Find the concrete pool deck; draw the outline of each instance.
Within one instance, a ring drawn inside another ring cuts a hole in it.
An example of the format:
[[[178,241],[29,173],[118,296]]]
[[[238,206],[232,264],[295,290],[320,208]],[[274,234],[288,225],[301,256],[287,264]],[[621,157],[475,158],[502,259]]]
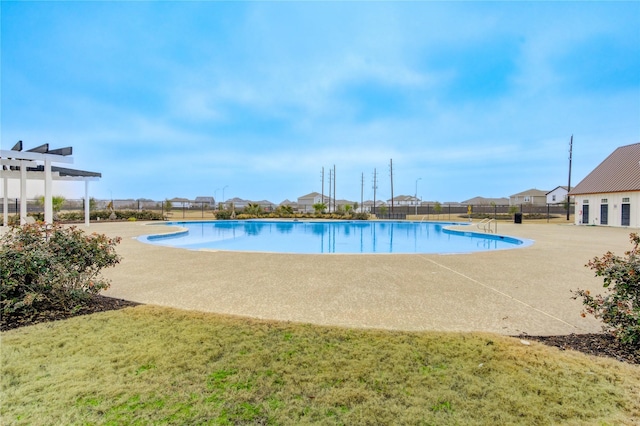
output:
[[[602,280],[584,265],[592,258],[611,251],[619,255],[630,249],[629,234],[637,229],[578,226],[570,224],[499,223],[499,234],[531,239],[535,241],[531,247],[460,255],[384,255],[306,255],[194,251],[145,244],[134,239],[140,235],[169,232],[176,228],[148,225],[139,222],[93,223],[85,231],[123,237],[117,249],[124,259],[115,267],[103,272],[113,283],[105,295],[147,304],[265,319],[338,326],[406,330],[463,331],[481,331],[512,335],[547,335],[600,332],[602,324],[591,317],[581,318],[582,302],[572,299],[571,290],[582,288],[603,294]]]

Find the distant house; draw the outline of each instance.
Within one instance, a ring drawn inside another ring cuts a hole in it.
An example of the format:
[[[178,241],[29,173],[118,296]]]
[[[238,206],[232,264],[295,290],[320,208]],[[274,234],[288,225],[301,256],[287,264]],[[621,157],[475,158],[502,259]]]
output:
[[[548,191],[544,191],[536,189],[531,189],[509,196],[509,205],[520,205],[524,204],[533,205],[543,206],[547,204],[546,195]]]
[[[203,206],[211,207],[215,207],[215,202],[214,197],[203,196],[199,196],[195,198],[195,203],[200,206],[205,205]]]
[[[262,200],[258,201],[250,202],[253,204],[257,204],[261,207],[263,211],[267,212],[271,212],[276,208],[275,204],[267,200]]]
[[[358,209],[361,211],[366,212],[370,212],[370,213],[374,211],[374,204],[373,200],[368,200],[363,202],[363,205]],[[382,206],[384,206],[387,204],[382,200],[376,200],[375,205],[376,209]]]
[[[242,199],[237,197],[236,197],[229,199],[224,202],[225,206],[225,208],[232,208],[232,207],[237,210],[244,209],[252,201]]]
[[[280,203],[279,206],[289,206],[296,210],[298,209],[298,204],[297,202],[293,202],[287,199],[286,199]]]
[[[574,189],[570,191],[570,195],[575,197],[575,223],[614,226],[640,227],[640,142],[618,148],[580,182]]]
[[[554,189],[550,191],[546,194],[546,204],[561,204],[567,201],[568,187],[566,186],[559,186]]]
[[[322,194],[315,192],[311,193],[300,197],[298,197],[298,210],[304,212],[313,211],[313,205],[319,203],[325,203],[328,208],[329,204],[332,200],[326,194],[323,198]]]
[[[489,206],[493,205],[498,206],[502,206],[509,205],[509,199],[504,197],[502,198],[487,198],[478,196],[471,199],[460,202],[464,205],[483,206]]]
[[[191,202],[190,200],[186,198],[175,197],[169,200],[172,204],[172,208],[190,208],[191,206]]]
[[[348,205],[352,207],[354,206],[354,202],[349,200],[343,199],[337,199],[339,200],[335,200],[335,202],[336,206],[344,208],[344,207]]]
[[[387,200],[388,205],[389,204],[393,204],[395,206],[413,206],[417,205],[421,202],[420,201],[417,197],[409,195],[401,195],[397,196],[392,199]]]

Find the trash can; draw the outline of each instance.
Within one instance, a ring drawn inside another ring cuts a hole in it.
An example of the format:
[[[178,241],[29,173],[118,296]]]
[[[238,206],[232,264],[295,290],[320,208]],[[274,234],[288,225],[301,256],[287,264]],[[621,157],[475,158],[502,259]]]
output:
[[[518,212],[519,213],[515,213],[514,218],[514,223],[519,224],[523,223],[522,222],[522,213]]]

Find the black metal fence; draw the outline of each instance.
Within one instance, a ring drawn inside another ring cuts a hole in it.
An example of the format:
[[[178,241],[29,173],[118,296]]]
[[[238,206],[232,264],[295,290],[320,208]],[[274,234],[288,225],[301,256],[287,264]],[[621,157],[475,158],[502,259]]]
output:
[[[190,216],[194,216],[192,212],[200,212],[203,219],[208,211],[208,216],[212,216],[211,212],[215,209],[210,203],[193,201],[186,203],[173,203],[165,201],[141,200],[96,200],[90,199],[90,210],[108,210],[149,211],[158,213],[165,216],[169,213],[174,217],[178,217],[182,213],[185,217],[188,211]],[[77,212],[84,211],[84,199],[66,199],[59,204],[54,204],[54,210],[62,212]],[[44,213],[44,207],[42,200],[32,199],[27,201],[27,214]],[[20,211],[20,198],[8,199],[7,210],[9,214],[18,214]],[[4,201],[0,205],[0,213],[4,214]]]
[[[522,213],[523,215],[549,218],[554,217],[567,215],[567,209],[566,205],[551,204],[541,205],[524,204],[512,205],[474,205],[452,204],[439,204],[434,203],[420,206],[394,206],[392,210],[390,206],[385,206],[384,213],[380,215],[381,209],[377,208],[376,216],[385,218],[389,215],[394,218],[402,214],[404,217],[413,215],[426,216],[431,219],[435,218],[451,220],[456,220],[461,216],[468,217],[470,211],[473,218],[483,217],[498,218],[507,216],[511,217],[514,213]],[[574,207],[573,202],[569,207],[569,212],[573,215]]]
[[[470,208],[472,218],[485,217],[496,218],[511,216],[515,213],[522,213],[525,217],[533,215],[547,218],[567,215],[566,205],[551,204],[543,205],[521,204],[512,206],[506,205],[483,205],[439,204],[435,203],[418,206],[392,206],[377,207],[374,212],[378,218],[402,220],[411,215],[426,216],[430,219],[458,220],[461,216],[468,217]],[[112,208],[114,210],[149,211],[158,213],[165,217],[179,218],[184,217],[190,217],[213,218],[213,212],[219,207],[207,202],[192,201],[184,202],[177,202],[157,201],[146,199],[130,200],[96,200],[90,199],[90,210],[107,210]],[[65,212],[79,212],[84,210],[84,199],[65,199],[61,204],[53,207],[58,211]],[[44,213],[44,207],[40,200],[27,200],[27,213]],[[17,214],[20,210],[20,199],[8,199],[8,214]],[[4,213],[3,209],[4,203],[0,203],[0,212]],[[244,208],[235,207],[238,213],[242,212]],[[574,207],[572,203],[568,210],[573,213]],[[269,211],[273,208],[263,208],[263,211]]]

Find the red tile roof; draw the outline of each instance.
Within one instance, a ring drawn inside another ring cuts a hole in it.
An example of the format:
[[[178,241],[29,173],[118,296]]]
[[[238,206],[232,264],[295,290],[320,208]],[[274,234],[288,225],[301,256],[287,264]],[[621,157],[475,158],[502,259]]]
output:
[[[579,183],[576,187],[571,190],[570,195],[636,191],[640,191],[640,143],[636,143],[618,148]]]

